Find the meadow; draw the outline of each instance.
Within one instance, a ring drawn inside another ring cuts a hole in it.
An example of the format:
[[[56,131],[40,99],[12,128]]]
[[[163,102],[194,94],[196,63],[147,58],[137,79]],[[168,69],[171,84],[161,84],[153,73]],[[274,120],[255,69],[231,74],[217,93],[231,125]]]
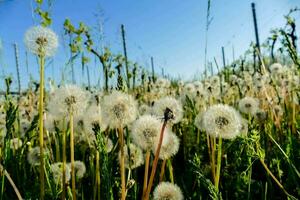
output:
[[[11,76],[5,77],[5,87],[1,94],[0,105],[0,199],[113,199],[172,200],[197,199],[300,199],[300,193],[300,72],[300,59],[297,36],[295,31],[296,21],[292,15],[300,10],[294,8],[284,17],[286,21],[285,27],[272,30],[268,39],[262,45],[252,44],[243,56],[224,66],[216,61],[206,66],[204,74],[194,80],[186,81],[161,75],[153,71],[149,71],[136,62],[129,61],[126,54],[125,27],[121,27],[123,35],[124,55],[114,53],[107,47],[102,49],[96,48],[95,39],[88,26],[83,23],[73,24],[71,20],[66,19],[63,29],[69,43],[68,47],[71,53],[70,63],[79,58],[83,68],[92,56],[96,58],[102,71],[103,86],[73,84],[68,82],[56,84],[45,79],[45,63],[55,55],[59,43],[58,36],[50,27],[52,22],[47,12],[42,9],[42,1],[37,1],[36,14],[40,17],[41,25],[30,27],[24,34],[24,42],[29,52],[36,56],[40,76],[17,92],[11,90],[13,84]]]

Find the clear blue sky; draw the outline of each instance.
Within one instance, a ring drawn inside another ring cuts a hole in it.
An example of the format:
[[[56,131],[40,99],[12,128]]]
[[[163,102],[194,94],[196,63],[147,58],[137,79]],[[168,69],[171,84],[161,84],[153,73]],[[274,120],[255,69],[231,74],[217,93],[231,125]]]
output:
[[[191,78],[203,71],[205,38],[205,27],[207,0],[148,0],[114,0],[54,0],[51,13],[53,18],[52,29],[57,32],[62,43],[63,27],[64,18],[69,18],[75,23],[82,21],[90,26],[95,26],[97,19],[95,15],[101,9],[106,20],[104,25],[105,45],[109,45],[115,52],[122,52],[120,32],[120,24],[124,24],[126,29],[129,59],[137,61],[149,67],[150,56],[154,56],[156,69],[158,72],[162,66],[171,76],[179,76],[186,79]],[[265,40],[269,35],[270,29],[283,26],[285,22],[283,16],[291,8],[296,6],[300,7],[300,0],[211,0],[211,15],[213,19],[209,30],[208,43],[208,59],[212,60],[214,56],[221,64],[221,46],[225,47],[227,61],[232,61],[232,46],[234,46],[236,57],[243,53],[254,38],[253,25],[251,9],[251,2],[256,2],[260,41]],[[0,0],[0,37],[3,42],[0,59],[0,74],[15,74],[15,69],[13,49],[11,44],[16,41],[20,47],[21,77],[23,86],[27,81],[30,73],[38,81],[38,68],[34,57],[30,55],[29,64],[29,72],[27,73],[25,65],[25,54],[23,40],[24,33],[28,28],[36,23],[32,16],[31,4],[35,4],[33,0]],[[67,62],[68,56],[64,44],[60,44],[59,54],[55,56],[54,63],[46,69],[47,76],[55,76],[59,80],[61,67]],[[91,66],[92,81],[95,85],[99,72],[92,61]],[[76,66],[77,82],[83,81],[81,75],[81,68]],[[295,17],[300,20],[299,11]],[[4,85],[1,80],[0,86]]]

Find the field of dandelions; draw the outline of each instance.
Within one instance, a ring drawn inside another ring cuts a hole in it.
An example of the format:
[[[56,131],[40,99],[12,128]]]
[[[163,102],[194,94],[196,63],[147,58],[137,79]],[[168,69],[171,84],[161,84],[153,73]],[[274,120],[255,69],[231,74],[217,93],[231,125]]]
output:
[[[286,17],[286,26],[280,29],[272,30],[268,39],[259,49],[254,44],[240,59],[222,68],[217,65],[218,72],[214,73],[208,68],[205,74],[197,79],[185,82],[177,79],[168,79],[139,67],[139,64],[128,61],[126,56],[112,53],[108,47],[98,51],[93,41],[93,35],[85,24],[73,25],[70,20],[66,20],[64,26],[65,34],[70,37],[69,46],[72,55],[83,55],[80,63],[85,63],[94,55],[99,61],[99,65],[103,70],[104,87],[86,86],[71,84],[48,84],[44,79],[45,63],[55,55],[59,42],[57,34],[48,27],[51,23],[43,11],[38,9],[42,19],[41,25],[31,27],[24,35],[24,42],[29,52],[36,56],[40,75],[36,84],[31,84],[19,93],[11,91],[12,79],[7,76],[4,90],[0,100],[0,199],[112,199],[173,200],[196,199],[300,199],[300,123],[299,88],[300,60],[295,31],[296,22],[292,16],[293,10]]]

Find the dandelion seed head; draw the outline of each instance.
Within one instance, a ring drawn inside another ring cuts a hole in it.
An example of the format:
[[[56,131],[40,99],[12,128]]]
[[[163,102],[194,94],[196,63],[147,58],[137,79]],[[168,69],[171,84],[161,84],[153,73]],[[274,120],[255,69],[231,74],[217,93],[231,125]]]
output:
[[[274,63],[269,67],[272,74],[275,74],[279,72],[283,69],[283,66],[279,63]]]
[[[33,166],[41,165],[40,164],[40,147],[38,146],[31,148],[27,154],[27,159],[28,163],[32,165]],[[49,153],[50,152],[46,149],[44,149],[44,153],[45,155]]]
[[[175,184],[168,182],[161,182],[155,189],[153,193],[153,199],[156,200],[183,200],[184,198],[184,197],[180,188]]]
[[[156,117],[149,115],[144,115],[139,118],[134,122],[132,127],[131,136],[133,140],[134,143],[144,150],[148,150],[151,149],[155,141],[160,133],[160,131],[162,124]]]
[[[125,163],[125,167],[129,169],[129,168],[132,169],[136,168],[144,164],[144,159],[142,149],[141,149],[137,146],[131,143],[129,145],[129,149],[127,145],[124,146],[124,151]],[[119,153],[119,160],[121,157],[121,150]]]
[[[50,29],[45,27],[39,26],[29,28],[25,34],[24,41],[24,42],[27,48],[30,52],[39,56],[43,55],[47,57],[50,57],[54,55],[57,49],[58,45],[58,38],[56,34]]]
[[[86,172],[86,167],[84,163],[85,162],[79,161],[74,161],[75,173],[76,178],[81,179],[83,178]],[[71,163],[68,163],[68,166],[71,170]]]
[[[166,160],[172,157],[177,154],[177,153],[179,149],[180,141],[179,143],[179,138],[173,133],[169,130],[166,130],[165,136],[163,140],[164,140],[161,147],[160,151],[159,158],[163,160]],[[156,142],[152,149],[154,154],[155,154],[156,151],[158,146],[158,141],[156,141]]]
[[[89,94],[76,85],[66,85],[61,87],[54,91],[54,92],[50,98],[50,103],[49,101],[48,107],[49,113],[50,113],[55,116],[65,116],[68,114],[73,113],[74,115],[75,116],[85,111],[89,98]]]
[[[169,120],[173,123],[179,123],[183,116],[183,110],[182,105],[179,101],[172,97],[164,97],[155,102],[153,109],[154,114],[159,117],[163,117],[165,113],[166,109],[172,110],[171,111],[173,115],[174,116],[172,120]]]
[[[219,105],[214,105],[210,107],[204,112],[203,117],[203,127],[207,134],[208,134],[214,137],[221,137],[225,139],[232,139],[236,137],[236,136],[240,134],[241,124],[241,118],[237,111],[233,108],[229,106],[221,104],[217,104]]]
[[[257,98],[249,97],[245,97],[240,100],[238,105],[239,109],[242,113],[247,114],[254,115],[255,113],[259,108],[259,100]]]
[[[134,121],[136,119],[138,112],[136,103],[132,96],[129,95],[118,91],[113,91],[110,95],[104,96],[102,106],[102,112],[103,120],[107,123],[110,128],[116,128],[123,127]]]
[[[63,164],[62,162],[58,162],[50,165],[50,169],[52,173],[54,182],[56,183],[54,184],[61,185],[63,181]],[[71,177],[71,169],[69,165],[66,165],[65,172],[65,176],[66,178],[65,183],[68,183],[70,181]]]

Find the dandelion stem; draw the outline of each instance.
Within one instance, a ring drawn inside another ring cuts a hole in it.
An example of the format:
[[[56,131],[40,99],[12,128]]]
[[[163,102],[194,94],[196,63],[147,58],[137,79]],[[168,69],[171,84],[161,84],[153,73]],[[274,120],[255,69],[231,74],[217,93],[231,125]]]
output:
[[[71,159],[71,170],[72,186],[72,192],[73,200],[76,200],[76,190],[75,181],[76,183],[75,174],[75,169],[74,152],[74,138],[73,121],[73,114],[74,113],[70,112],[70,142]]]
[[[215,153],[216,145],[215,145],[216,143],[215,138],[211,138],[210,136],[210,141],[211,157],[211,163],[212,177],[215,183],[216,179],[215,181],[216,177],[216,173],[215,160]]]
[[[40,156],[40,199],[43,200],[44,198],[44,187],[45,189],[44,182],[44,158],[44,152],[43,148],[44,146],[44,142],[43,127],[44,129],[43,122],[43,113],[44,105],[43,107],[44,93],[44,66],[45,58],[42,54],[40,57],[39,55],[40,74],[40,87],[39,106],[39,138]]]
[[[165,171],[166,160],[164,159],[161,166],[160,177],[159,183],[160,182],[162,182],[164,177]]]
[[[221,167],[222,155],[222,137],[219,137],[218,146],[217,164],[217,168],[215,180],[215,186],[217,190],[219,190],[219,186],[220,174]]]
[[[98,150],[96,153],[96,180],[97,190],[98,200],[100,200],[100,177],[101,179],[100,174],[100,154]]]
[[[171,160],[169,159],[167,162],[169,172],[170,176],[170,179],[171,183],[174,183],[174,180],[173,169]]]
[[[147,150],[145,158],[145,168],[144,177],[143,192],[143,196],[145,195],[147,187],[148,179],[149,169],[150,155],[151,155],[149,150]]]
[[[119,136],[119,142],[121,155],[120,158],[120,165],[121,181],[121,199],[124,200],[126,199],[126,191],[125,174],[125,164],[124,147],[124,135],[123,128],[119,128],[118,132]]]
[[[162,127],[161,131],[158,145],[156,151],[154,161],[153,161],[151,173],[145,196],[143,199],[145,200],[149,200],[149,198],[152,186],[154,179],[157,166],[159,158],[159,155],[163,140],[164,131],[166,127],[167,123],[167,120],[165,120],[162,126]]]
[[[66,184],[65,186],[66,180],[66,132],[65,127],[63,129],[62,138],[62,142],[63,150],[62,148],[63,154],[63,169],[62,182],[63,180],[62,185],[62,200],[65,200],[66,198]],[[65,121],[63,121],[63,124],[65,125]]]

